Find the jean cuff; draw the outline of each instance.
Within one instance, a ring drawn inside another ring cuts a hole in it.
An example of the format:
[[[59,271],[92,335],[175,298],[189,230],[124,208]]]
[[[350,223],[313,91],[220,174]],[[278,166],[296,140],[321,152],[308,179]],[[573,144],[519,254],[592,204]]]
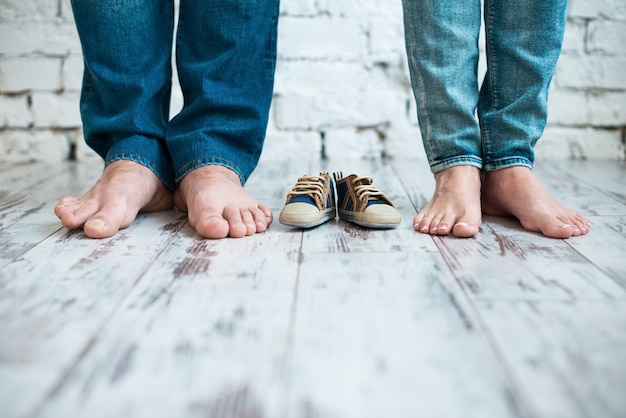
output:
[[[446,169],[458,166],[471,166],[479,168],[477,169],[482,169],[482,159],[478,157],[471,155],[467,155],[463,156],[458,156],[435,162],[430,164],[430,168],[432,173],[437,173]]]
[[[533,170],[533,161],[526,158],[520,157],[510,157],[492,161],[486,163],[483,167],[483,171],[487,172],[490,171],[494,171],[502,169],[507,168],[518,166],[523,166]]]

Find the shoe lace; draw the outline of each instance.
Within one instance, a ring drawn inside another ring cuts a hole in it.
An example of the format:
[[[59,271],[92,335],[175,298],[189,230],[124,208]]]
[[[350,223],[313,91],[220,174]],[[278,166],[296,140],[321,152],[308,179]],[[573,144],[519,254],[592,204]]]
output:
[[[386,200],[386,196],[377,187],[373,185],[373,178],[366,176],[358,176],[351,180],[354,185],[355,185],[354,190],[359,200],[364,201],[362,200],[373,198],[376,200]]]
[[[290,196],[303,195],[307,195],[313,197],[313,199],[316,195],[319,199],[323,199],[324,195],[324,190],[326,183],[326,178],[319,176],[301,176],[297,181],[295,186],[294,186],[289,194]]]

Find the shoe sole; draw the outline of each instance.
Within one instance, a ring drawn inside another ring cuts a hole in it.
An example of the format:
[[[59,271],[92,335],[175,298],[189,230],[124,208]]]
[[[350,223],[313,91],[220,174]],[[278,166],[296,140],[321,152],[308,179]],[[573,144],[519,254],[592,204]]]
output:
[[[356,219],[352,214],[346,213],[347,212],[340,209],[339,218],[347,222],[353,223],[365,227],[375,229],[390,229],[395,228],[400,225],[401,221],[394,223],[389,223],[371,222],[363,220]]]
[[[336,216],[336,212],[335,207],[331,209],[327,209],[323,217],[319,219],[304,223],[303,222],[291,221],[282,219],[281,220],[279,216],[279,222],[284,225],[304,229],[312,228],[318,226],[335,218]]]

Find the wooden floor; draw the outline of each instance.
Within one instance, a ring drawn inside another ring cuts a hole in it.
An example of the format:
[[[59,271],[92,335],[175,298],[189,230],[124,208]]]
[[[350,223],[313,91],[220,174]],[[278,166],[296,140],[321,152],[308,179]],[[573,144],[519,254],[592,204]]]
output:
[[[285,196],[299,175],[329,170],[372,176],[404,215],[403,225],[392,231],[370,231],[337,220],[305,232],[274,223],[266,233],[242,239],[201,240],[188,225],[183,214],[172,211],[140,215],[135,223],[111,239],[90,240],[80,232],[61,228],[52,210],[61,195],[82,193],[99,177],[99,163],[0,165],[0,417],[95,418],[99,417],[390,418],[626,417],[626,164],[617,162],[541,162],[535,170],[561,202],[588,215],[593,231],[584,237],[558,241],[523,231],[514,219],[486,217],[479,235],[473,239],[435,238],[413,232],[412,218],[432,194],[433,182],[423,161],[316,161],[306,162],[261,163],[247,186],[251,193],[272,207],[276,220]]]

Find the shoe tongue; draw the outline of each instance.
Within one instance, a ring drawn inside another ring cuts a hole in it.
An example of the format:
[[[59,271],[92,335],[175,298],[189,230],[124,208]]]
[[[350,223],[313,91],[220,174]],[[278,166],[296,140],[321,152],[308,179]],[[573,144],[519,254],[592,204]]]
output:
[[[309,195],[297,195],[292,197],[289,201],[289,203],[294,203],[298,202],[312,204],[312,205],[316,205],[316,204],[313,198]]]
[[[386,198],[381,195],[369,195],[366,206],[367,207],[378,204],[391,204]],[[357,180],[353,182],[354,186],[368,186],[373,184],[373,178],[362,178]]]

